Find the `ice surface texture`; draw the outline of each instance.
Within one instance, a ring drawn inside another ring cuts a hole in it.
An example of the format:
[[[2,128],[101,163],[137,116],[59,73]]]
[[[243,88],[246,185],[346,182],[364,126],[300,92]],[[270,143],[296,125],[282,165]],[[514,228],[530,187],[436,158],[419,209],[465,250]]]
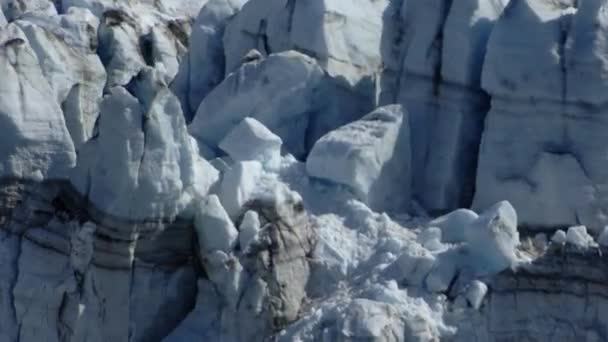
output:
[[[147,1],[104,0],[0,0],[0,342],[72,341],[401,341],[608,340],[606,250],[608,238],[608,141],[606,116],[608,61],[606,0],[169,0]]]

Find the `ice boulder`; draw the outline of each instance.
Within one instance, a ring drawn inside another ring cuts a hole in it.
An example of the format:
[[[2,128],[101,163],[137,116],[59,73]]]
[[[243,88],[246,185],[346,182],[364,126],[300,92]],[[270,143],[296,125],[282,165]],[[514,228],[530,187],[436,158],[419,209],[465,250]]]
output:
[[[0,27],[0,74],[2,78],[0,83],[0,129],[2,133],[0,139],[0,176],[7,176],[32,179],[51,178],[66,178],[68,169],[74,166],[76,158],[75,150],[63,114],[52,89],[45,78],[36,55],[23,31],[13,23],[5,27]]]
[[[465,294],[466,298],[468,302],[474,309],[478,310],[482,303],[484,298],[488,291],[488,286],[484,283],[478,280],[474,280],[469,286]]]
[[[257,212],[249,210],[245,213],[241,222],[239,226],[239,242],[240,248],[242,252],[246,252],[249,250],[250,246],[257,242],[259,237],[261,226],[259,215]]]
[[[210,195],[201,202],[195,217],[195,227],[199,241],[199,243],[203,256],[216,250],[230,253],[235,246],[238,236],[238,232],[230,218],[222,206],[219,199],[216,195]]]
[[[316,88],[323,78],[323,71],[313,59],[295,51],[289,51],[268,56],[266,59],[249,62],[231,74],[205,98],[198,109],[197,113],[189,127],[191,134],[209,147],[216,149],[223,138],[246,117],[255,118],[282,139],[287,150],[298,157],[305,154],[306,137],[309,120],[309,113],[313,111],[313,96]]]
[[[251,200],[256,190],[264,171],[262,165],[257,161],[236,162],[225,174],[220,185],[219,194],[222,203],[228,214],[233,220],[237,219],[246,203]]]
[[[436,260],[435,256],[426,249],[421,246],[416,244],[413,244],[405,249],[399,257],[390,265],[386,269],[384,273],[387,278],[394,279],[400,283],[406,284],[409,286],[422,286],[427,276],[433,268]]]
[[[441,231],[442,242],[453,243],[460,243],[465,241],[465,232],[471,224],[479,218],[478,214],[468,209],[459,209],[433,220],[428,223],[428,227],[438,227]]]
[[[408,115],[399,104],[379,108],[361,119],[329,133],[322,137],[314,146],[306,162],[307,171],[310,176],[326,180],[349,187],[358,196],[374,210],[405,210],[409,209],[411,174],[409,127]]]
[[[552,242],[558,244],[562,245],[566,243],[567,241],[567,237],[566,232],[565,232],[562,230],[557,230],[553,235],[551,239]]]
[[[512,206],[509,202],[503,201],[495,205],[480,215],[478,219],[474,222],[466,232],[466,241],[470,256],[471,267],[475,270],[477,274],[495,274],[515,264],[517,260],[515,252],[516,248],[519,244],[519,234],[517,228],[517,214]]]
[[[277,169],[280,165],[282,140],[254,118],[246,118],[241,122],[220,142],[219,147],[224,151],[235,161],[257,160],[265,167],[271,169]]]
[[[566,237],[566,241],[570,244],[580,248],[585,249],[595,244],[595,242],[592,236],[588,234],[586,226],[575,226],[571,227],[567,230]]]
[[[112,88],[102,102],[99,123],[99,134],[84,145],[81,149],[76,167],[70,179],[78,191],[89,200],[94,207],[102,212],[120,218],[134,220],[172,219],[186,210],[192,203],[193,199],[204,197],[218,178],[218,172],[207,162],[198,156],[198,151],[187,131],[178,100],[165,85],[158,85],[154,79],[142,76],[143,82],[154,82],[155,86],[142,84],[130,88],[142,98],[142,103],[124,88],[120,87]]]

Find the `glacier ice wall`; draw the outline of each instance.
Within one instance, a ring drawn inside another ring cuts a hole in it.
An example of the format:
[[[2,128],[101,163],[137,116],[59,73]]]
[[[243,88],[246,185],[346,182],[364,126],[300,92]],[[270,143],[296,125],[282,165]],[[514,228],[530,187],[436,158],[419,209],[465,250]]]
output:
[[[606,116],[608,0],[192,0],[124,1],[107,0],[0,0],[0,341],[335,341],[608,340],[605,318],[608,141]]]

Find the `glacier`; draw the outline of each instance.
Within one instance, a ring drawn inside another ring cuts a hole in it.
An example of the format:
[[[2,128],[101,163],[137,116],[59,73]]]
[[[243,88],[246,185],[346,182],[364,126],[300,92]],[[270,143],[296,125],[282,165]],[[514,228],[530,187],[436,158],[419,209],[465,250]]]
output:
[[[607,341],[608,335],[608,147],[606,110],[608,101],[608,0],[0,0],[0,342],[297,341]]]

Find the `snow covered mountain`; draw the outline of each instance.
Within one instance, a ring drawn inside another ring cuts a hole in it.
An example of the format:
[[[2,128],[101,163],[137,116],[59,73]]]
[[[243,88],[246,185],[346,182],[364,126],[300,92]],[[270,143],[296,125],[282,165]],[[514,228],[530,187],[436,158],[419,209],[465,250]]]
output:
[[[0,0],[0,342],[208,341],[608,341],[608,333],[608,199],[608,0]]]

